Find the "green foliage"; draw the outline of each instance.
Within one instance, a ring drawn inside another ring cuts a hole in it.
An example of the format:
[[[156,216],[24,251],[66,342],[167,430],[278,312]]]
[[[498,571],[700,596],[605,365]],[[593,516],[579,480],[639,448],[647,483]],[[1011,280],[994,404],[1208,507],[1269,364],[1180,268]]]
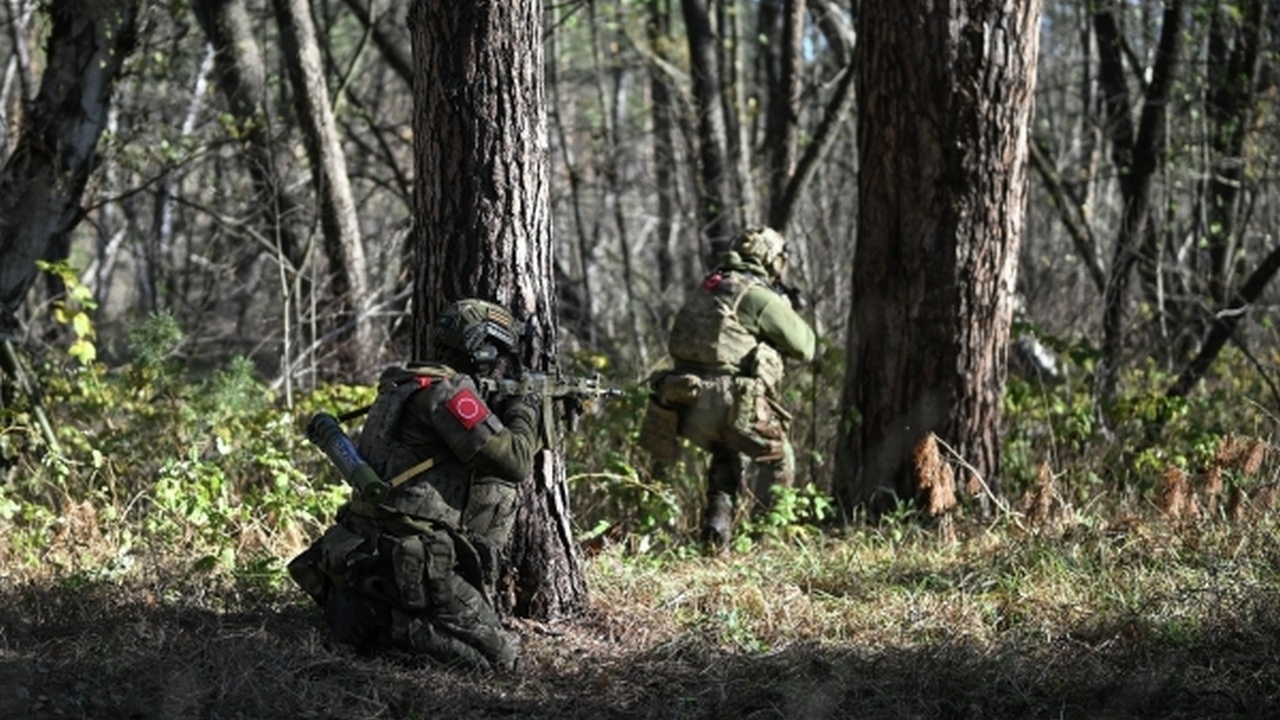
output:
[[[623,397],[598,404],[595,411],[582,419],[576,432],[565,437],[565,455],[575,521],[584,540],[603,538],[625,538],[639,551],[668,547],[688,531],[687,513],[700,503],[701,475],[687,457],[672,463],[657,463],[636,445],[648,391],[642,387],[625,388]]]
[[[127,334],[128,348],[134,359],[135,364],[148,370],[158,373],[166,369],[166,364],[174,358],[186,340],[186,336],[173,316],[166,312],[150,314],[145,320],[131,327]]]
[[[742,523],[733,540],[734,551],[746,552],[760,542],[769,540],[790,542],[813,536],[821,532],[822,527],[834,514],[834,504],[831,498],[811,483],[801,488],[774,486],[770,488],[772,498],[767,510],[748,517]]]
[[[120,569],[134,547],[165,547],[179,557],[191,558],[190,571],[248,573],[267,586],[283,578],[279,557],[286,557],[327,524],[348,491],[332,477],[323,458],[302,438],[302,414],[321,405],[366,401],[371,390],[336,387],[300,399],[297,408],[280,408],[275,391],[258,377],[251,361],[236,357],[224,367],[198,371],[186,366],[177,351],[185,337],[171,317],[159,315],[146,319],[129,333],[133,362],[122,371],[110,371],[97,362],[71,369],[53,358],[38,371],[49,405],[58,409],[54,421],[63,454],[40,454],[22,405],[0,410],[0,434],[16,450],[11,481],[0,487],[0,527],[8,539],[8,560],[29,564],[95,563]],[[92,559],[94,548],[118,548]]]
[[[97,358],[96,335],[90,313],[97,307],[92,290],[80,282],[77,271],[65,262],[52,262],[39,260],[36,267],[59,278],[65,289],[65,294],[53,301],[53,317],[56,322],[71,329],[75,338],[66,352],[85,366],[93,363]]]
[[[90,563],[108,574],[126,571],[133,549],[162,544],[190,559],[189,570],[241,577],[267,589],[283,581],[281,561],[324,527],[348,492],[322,454],[305,442],[300,428],[314,411],[341,413],[373,401],[373,386],[330,385],[285,406],[246,357],[196,369],[184,358],[185,334],[172,316],[157,313],[129,331],[129,364],[114,370],[84,356],[48,358],[36,368],[63,452],[44,451],[24,398],[0,409],[0,453],[9,481],[0,487],[0,528],[8,538],[8,561],[75,566],[73,538],[115,548]],[[1120,498],[1150,498],[1171,468],[1194,474],[1208,468],[1228,435],[1259,437],[1275,424],[1259,404],[1240,399],[1266,396],[1252,373],[1231,371],[1244,360],[1229,352],[1222,355],[1223,371],[1190,397],[1171,399],[1164,394],[1174,377],[1152,364],[1133,369],[1123,377],[1121,396],[1109,414],[1110,435],[1102,434],[1089,390],[1092,350],[1060,344],[1063,356],[1071,359],[1064,381],[1048,385],[1012,378],[1004,398],[1004,495],[1015,499],[1038,483],[1044,464],[1050,467],[1066,502],[1080,507],[1117,490]],[[580,539],[586,543],[623,544],[630,554],[683,557],[694,553],[704,490],[707,454],[687,445],[673,462],[657,462],[636,446],[648,392],[640,384],[625,388],[623,397],[597,403],[565,439],[566,473]],[[769,510],[741,519],[734,541],[737,552],[757,552],[771,545],[806,545],[830,530],[834,503],[815,475],[794,488],[775,488]],[[798,411],[792,435],[812,470],[822,470],[837,410]],[[787,396],[794,407],[837,402],[838,393],[817,390],[839,382],[843,372],[836,361],[788,377]],[[911,544],[928,525],[909,502],[879,519],[867,543]],[[1254,492],[1261,476],[1223,465],[1218,468],[1227,491]],[[586,372],[607,369],[598,355],[578,358]],[[93,328],[87,302],[81,327]]]
[[[1177,380],[1176,374],[1151,361],[1128,369],[1122,376],[1119,395],[1111,408],[1099,409],[1092,396],[1092,369],[1098,355],[1087,345],[1041,337],[1066,361],[1065,379],[1055,383],[1039,383],[1012,376],[1007,384],[1003,403],[1002,456],[1005,495],[1016,497],[1035,483],[1042,463],[1060,474],[1060,486],[1072,501],[1082,505],[1104,493],[1118,491],[1124,496],[1143,497],[1157,488],[1163,474],[1172,468],[1193,473],[1204,469],[1225,439],[1234,435],[1265,438],[1275,432],[1275,418],[1265,410],[1263,400],[1272,394],[1256,371],[1244,366],[1247,360],[1234,350],[1224,351],[1215,367],[1217,372],[1187,397],[1169,397],[1168,390]],[[1099,419],[1105,411],[1106,431]]]

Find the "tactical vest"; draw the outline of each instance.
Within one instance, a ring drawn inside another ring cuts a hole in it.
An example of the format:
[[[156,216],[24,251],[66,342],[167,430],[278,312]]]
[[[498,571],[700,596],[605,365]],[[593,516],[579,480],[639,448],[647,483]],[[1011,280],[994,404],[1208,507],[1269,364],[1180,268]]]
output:
[[[385,480],[408,467],[405,459],[397,457],[399,449],[394,442],[394,435],[410,395],[422,388],[420,378],[431,377],[427,374],[399,367],[392,367],[385,370],[380,377],[376,398],[369,411],[358,441],[357,449],[361,457]],[[447,377],[455,374],[447,367],[429,369],[438,371],[442,376]]]
[[[439,415],[452,412],[445,407],[451,398],[467,393],[478,402],[471,379],[445,366],[422,366],[411,368],[389,368],[380,376],[378,392],[357,444],[359,454],[384,479],[393,483],[405,473],[412,474],[391,491],[383,505],[413,517],[443,522],[450,527],[460,526],[472,482],[471,472],[464,464],[502,425],[493,413],[486,413],[483,421],[469,428],[453,423],[440,422]],[[429,393],[428,417],[413,418],[422,434],[419,447],[404,442],[405,410],[412,396],[420,391]],[[450,445],[439,433],[442,427],[451,428]]]
[[[744,296],[752,287],[763,284],[762,280],[750,274],[730,271],[717,271],[705,280],[695,295],[687,301],[677,314],[668,344],[669,353],[678,366],[712,369],[724,372],[735,373],[742,371],[744,361],[760,343],[758,339],[747,330],[738,319],[738,308]]]

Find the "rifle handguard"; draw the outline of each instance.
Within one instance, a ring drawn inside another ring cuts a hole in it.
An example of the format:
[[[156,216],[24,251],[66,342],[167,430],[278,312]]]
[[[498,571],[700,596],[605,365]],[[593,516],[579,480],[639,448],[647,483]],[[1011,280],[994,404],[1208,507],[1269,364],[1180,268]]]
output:
[[[509,397],[516,396],[536,398],[541,402],[544,439],[549,447],[553,443],[552,422],[552,401],[559,401],[562,405],[563,419],[571,430],[579,415],[586,409],[587,404],[598,398],[617,398],[623,395],[622,391],[605,385],[599,375],[580,377],[557,373],[552,374],[540,373],[526,373],[517,378],[478,378],[477,384],[483,393]]]

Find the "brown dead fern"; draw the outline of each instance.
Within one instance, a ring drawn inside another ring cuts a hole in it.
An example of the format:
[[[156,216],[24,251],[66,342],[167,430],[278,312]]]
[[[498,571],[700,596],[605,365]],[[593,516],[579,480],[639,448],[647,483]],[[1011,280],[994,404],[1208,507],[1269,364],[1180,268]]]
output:
[[[933,433],[929,433],[914,447],[912,459],[916,478],[916,483],[922,506],[930,517],[939,517],[957,505],[955,489],[954,472],[948,463],[943,460],[936,437]]]
[[[1020,502],[1022,512],[1027,519],[1030,525],[1047,529],[1051,529],[1059,525],[1069,513],[1069,509],[1059,490],[1048,463],[1043,462],[1038,466],[1035,484],[1025,491]]]
[[[1157,506],[1164,517],[1173,522],[1191,521],[1200,517],[1199,503],[1189,478],[1184,471],[1176,467],[1170,467],[1162,474],[1160,491],[1157,500]]]

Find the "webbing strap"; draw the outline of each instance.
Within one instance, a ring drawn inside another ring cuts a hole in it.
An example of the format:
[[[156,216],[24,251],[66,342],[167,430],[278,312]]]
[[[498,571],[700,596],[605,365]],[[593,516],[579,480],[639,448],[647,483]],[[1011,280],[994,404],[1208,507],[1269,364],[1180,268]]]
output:
[[[429,458],[403,471],[388,481],[389,486],[393,488],[400,485],[419,474],[427,471],[440,461],[443,456],[439,456]]]
[[[345,423],[360,417],[368,413],[371,409],[373,405],[366,405],[366,406],[349,411],[337,417],[338,421],[342,423]]]

